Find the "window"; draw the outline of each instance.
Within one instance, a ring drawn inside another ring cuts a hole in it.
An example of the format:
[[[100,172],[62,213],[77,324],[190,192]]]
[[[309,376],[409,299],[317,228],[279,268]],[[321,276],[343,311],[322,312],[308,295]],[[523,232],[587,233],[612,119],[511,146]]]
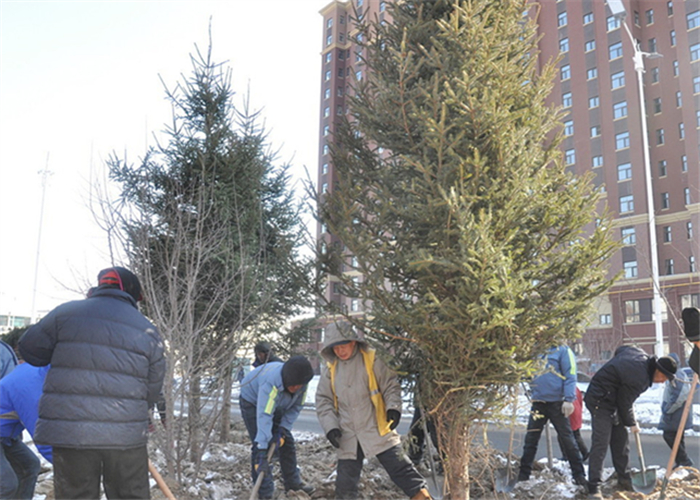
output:
[[[612,89],[616,89],[624,86],[625,84],[625,76],[623,71],[612,74],[611,77]]]
[[[342,78],[343,76],[344,78],[344,73],[343,68],[338,68],[338,72],[337,73],[338,77]]]
[[[613,44],[612,43],[609,47],[609,59],[611,60],[619,58],[623,55],[622,45],[621,41]]]
[[[673,14],[673,5],[672,0],[668,0],[667,3],[667,14],[668,16],[672,16]]]
[[[620,208],[620,213],[626,213],[634,211],[634,206],[633,195],[626,195],[619,198]]]
[[[666,160],[661,160],[658,162],[659,170],[659,176],[664,178],[667,174],[667,164]]]
[[[597,96],[592,96],[594,97],[590,97],[588,102],[589,104],[589,108],[595,108],[599,106],[599,97]]]
[[[691,12],[686,15],[687,25],[687,29],[690,30],[696,28],[700,26],[700,9],[695,11]]]
[[[583,24],[589,24],[593,22],[594,18],[594,16],[592,12],[590,12],[583,15]]]
[[[357,70],[355,73],[355,77],[357,81],[361,81],[362,79],[362,72],[361,70]]]
[[[696,128],[700,128],[700,110],[696,110]]]
[[[670,202],[669,193],[665,192],[661,194],[661,208],[664,209],[668,209],[670,206]]]
[[[690,47],[690,51],[691,61],[695,61],[699,59],[700,59],[700,43],[696,43],[698,44],[695,44]]]
[[[322,168],[322,174],[324,175],[328,173],[328,163],[323,163]]]
[[[687,221],[689,222],[686,222],[686,229],[687,239],[692,239],[693,237],[693,226],[691,221]]]
[[[570,149],[565,151],[565,164],[567,165],[571,165],[575,164],[575,151],[574,149]]]
[[[653,9],[650,9],[645,12],[646,19],[646,23],[647,25],[655,23],[654,22],[654,13]]]
[[[659,79],[659,68],[657,67],[655,67],[651,69],[651,83],[658,83]]]
[[[633,300],[624,302],[625,314],[624,323],[637,323],[641,321],[640,306],[640,300]]]
[[[640,26],[640,18],[639,13],[638,11],[634,11],[633,14],[634,19],[634,23],[636,26]]]
[[[324,90],[324,99],[328,99],[330,96],[330,88],[328,88]]]
[[[656,132],[656,144],[659,145],[663,145],[665,142],[665,134],[664,129],[657,129]]]
[[[613,106],[613,113],[614,119],[618,119],[623,118],[627,116],[627,105],[626,101],[620,101],[622,102],[615,103]]]
[[[329,152],[329,147],[328,145],[324,145],[323,148],[323,155],[327,155]]]
[[[562,95],[562,106],[566,108],[571,107],[572,105],[572,94],[571,92],[567,92]]]
[[[689,256],[689,272],[693,273],[697,271],[696,269],[695,258],[693,255]]]
[[[672,233],[671,226],[664,226],[663,229],[663,242],[668,243],[672,241]]]
[[[584,47],[586,52],[589,52],[595,50],[595,40],[588,40],[590,41],[586,41]]]
[[[621,228],[621,239],[623,245],[632,245],[636,244],[636,232],[635,227],[629,226],[631,227],[625,227]]]
[[[608,325],[612,323],[611,316],[611,314],[600,314],[599,317],[599,324],[604,325]]]
[[[560,13],[559,13],[557,17],[557,26],[560,27],[567,25],[567,12],[565,11]]]
[[[594,67],[587,70],[587,79],[589,80],[597,78],[598,72],[597,74],[597,69],[598,68]]]
[[[328,193],[328,183],[323,183],[322,186],[322,191],[321,189],[322,194],[324,194]]]
[[[648,51],[651,53],[655,53],[657,50],[657,45],[656,38],[650,38],[648,41]]]
[[[694,94],[700,93],[700,76],[697,76],[693,78],[693,90]]]
[[[680,91],[677,91],[675,95],[676,95],[676,105],[678,108],[682,107],[682,95]]]
[[[679,75],[679,62],[676,60],[674,60],[672,64],[673,66],[673,76],[676,77]]]
[[[674,259],[670,258],[672,259],[666,259],[665,262],[665,274],[668,275],[673,275],[675,270],[674,267]]]
[[[600,167],[603,165],[603,156],[601,155],[596,156],[592,157],[592,166],[593,168]]]
[[[386,8],[386,3],[385,1],[381,1],[380,3],[380,7],[379,8],[380,12],[385,12]]]
[[[614,16],[608,16],[606,21],[607,23],[607,31],[612,31],[619,28],[620,26],[620,22],[618,17]]]
[[[325,81],[329,81],[331,78],[331,71],[329,70],[325,72]]]
[[[661,97],[656,97],[658,98],[654,98],[652,103],[653,111],[656,114],[661,113],[662,109],[661,104]]]
[[[342,86],[338,86],[340,87],[337,87],[337,95],[338,97],[342,97],[344,94],[344,88]]]
[[[681,158],[681,172],[687,172],[688,168],[687,157],[687,155],[682,155]]]
[[[359,310],[359,299],[351,299],[351,308],[350,308],[352,312],[358,312]]]
[[[685,134],[684,123],[680,122],[678,126],[679,130],[679,138],[680,140],[684,140],[685,138]]]
[[[690,188],[686,187],[685,189],[684,187],[684,201],[685,205],[689,205],[691,204],[690,193]]]
[[[624,275],[625,278],[633,278],[637,277],[638,273],[637,261],[628,261],[623,263]]]
[[[632,174],[631,163],[624,163],[617,166],[617,180],[620,181],[627,180],[632,178]]]
[[[333,38],[333,36],[332,35],[328,35],[326,40],[326,44],[327,46],[332,44]]]
[[[671,30],[670,33],[669,33],[671,46],[676,46],[677,41],[676,40],[676,34],[675,30]]]
[[[560,72],[560,76],[562,81],[570,79],[571,76],[570,71],[570,65],[565,65],[561,67]]]
[[[328,136],[330,131],[330,128],[327,124],[325,127],[324,125],[323,134],[324,136]]]
[[[615,139],[616,137],[616,148],[617,150],[624,149],[629,147],[629,133],[630,132],[626,131],[621,133],[616,134]]]
[[[564,122],[564,135],[567,136],[572,136],[574,133],[574,125],[573,121],[569,120]]]
[[[330,109],[329,107],[325,107],[324,110],[324,117],[328,117],[330,114]]]
[[[564,53],[569,51],[569,39],[567,38],[562,38],[559,42],[559,48],[560,52]]]
[[[327,18],[326,24],[327,28],[331,28],[333,24],[333,18],[329,18],[328,20]]]
[[[599,125],[595,125],[590,128],[590,136],[591,138],[598,137],[601,135],[601,128]]]
[[[339,116],[343,114],[343,106],[341,105],[337,105],[336,108],[336,114]]]

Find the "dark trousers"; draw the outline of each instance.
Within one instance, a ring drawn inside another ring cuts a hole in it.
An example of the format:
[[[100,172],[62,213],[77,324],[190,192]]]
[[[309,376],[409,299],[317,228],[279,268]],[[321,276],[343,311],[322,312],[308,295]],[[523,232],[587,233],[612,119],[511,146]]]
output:
[[[297,463],[295,443],[291,432],[285,439],[284,445],[276,451],[274,456],[279,458],[280,466],[285,490],[298,489],[301,487],[302,483]],[[255,468],[255,459],[257,455],[258,449],[255,439],[257,432],[257,411],[256,406],[247,401],[240,399],[240,404],[241,414],[250,439],[252,443],[251,450],[251,476],[254,484],[257,479],[258,474]],[[268,499],[272,498],[274,491],[274,481],[272,477],[272,463],[270,463],[270,474],[266,473],[263,477],[262,483],[258,493],[258,498],[263,499]],[[273,419],[273,435],[277,430],[281,419],[281,415],[275,415]]]
[[[596,408],[586,405],[591,415],[592,433],[589,460],[589,487],[592,492],[596,492],[600,486],[604,460],[609,446],[611,452],[613,465],[618,476],[618,480],[630,480],[630,475],[627,469],[629,461],[629,441],[627,429],[620,421],[616,411]]]
[[[388,474],[391,480],[410,498],[414,496],[422,489],[427,487],[424,479],[404,454],[399,444],[377,455],[377,458]],[[336,500],[353,500],[359,498],[359,483],[363,464],[364,454],[358,442],[356,459],[338,459],[336,483]]]
[[[4,439],[0,452],[0,499],[12,499],[29,500],[33,498],[35,486],[40,469],[40,459],[23,442],[21,437],[13,439]]]
[[[408,452],[410,460],[416,465],[420,463],[422,459],[426,445],[425,440],[425,435],[422,418],[422,413],[419,407],[416,405],[414,412],[408,435],[409,441]],[[439,450],[436,429],[432,418],[428,418],[425,423],[434,448],[439,454]]]
[[[675,460],[675,467],[686,466],[693,466],[693,462],[688,455],[685,448],[684,437],[684,432],[682,432],[681,440],[680,441]],[[668,446],[672,449],[675,442],[677,431],[673,430],[664,430],[663,433],[663,437]]]
[[[150,499],[150,493],[148,471],[148,456],[146,446],[126,449],[81,449],[53,447],[54,491],[56,500],[71,499],[100,499],[100,480],[102,479],[105,494],[108,499]]]
[[[569,419],[561,412],[562,402],[545,402],[533,401],[531,408],[521,461],[518,479],[522,481],[529,479],[534,459],[536,455],[539,441],[543,430],[546,424],[551,421],[561,441],[574,478],[584,477],[585,473],[582,461],[582,457],[574,438],[570,425]]]

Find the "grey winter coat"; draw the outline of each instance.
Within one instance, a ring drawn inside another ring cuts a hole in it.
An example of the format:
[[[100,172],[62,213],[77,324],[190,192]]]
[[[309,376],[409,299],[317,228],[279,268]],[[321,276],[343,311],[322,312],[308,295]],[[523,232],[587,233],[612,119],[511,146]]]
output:
[[[316,412],[325,434],[334,429],[340,429],[342,434],[338,451],[338,459],[356,459],[358,441],[366,457],[374,456],[400,444],[400,437],[395,430],[381,436],[374,405],[370,398],[369,378],[361,350],[368,352],[371,350],[365,341],[360,339],[354,333],[342,332],[332,324],[328,329],[321,355],[329,364],[337,361],[334,387],[337,398],[337,410],[331,384],[330,371],[328,366],[323,367],[316,394]],[[402,408],[401,389],[397,376],[379,357],[375,357],[373,371],[387,410],[396,410],[400,412]],[[352,356],[344,361],[338,359],[333,352],[332,344],[343,340],[356,340],[357,344]]]
[[[98,289],[87,299],[65,303],[54,309],[37,324],[28,329],[19,342],[20,353],[26,361],[35,366],[44,366],[50,363],[39,405],[39,417],[34,438],[37,443],[61,447],[103,449],[124,449],[146,445],[150,409],[158,401],[165,370],[162,342],[157,329],[139,312],[131,295],[118,289]]]

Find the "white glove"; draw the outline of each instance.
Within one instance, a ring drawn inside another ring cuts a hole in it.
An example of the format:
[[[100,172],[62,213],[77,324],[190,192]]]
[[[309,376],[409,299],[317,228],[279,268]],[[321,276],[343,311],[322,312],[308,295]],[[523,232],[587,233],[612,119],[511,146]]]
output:
[[[564,415],[564,416],[568,418],[574,411],[574,404],[571,402],[567,401],[562,403],[562,407],[561,410]]]

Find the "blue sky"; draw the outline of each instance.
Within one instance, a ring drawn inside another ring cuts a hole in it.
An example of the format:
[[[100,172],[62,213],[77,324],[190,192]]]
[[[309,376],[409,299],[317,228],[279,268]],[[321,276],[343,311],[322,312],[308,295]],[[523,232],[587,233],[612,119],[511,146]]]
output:
[[[274,147],[280,148],[280,161],[291,161],[298,179],[304,176],[304,165],[314,174],[316,168],[322,20],[318,12],[329,0],[127,1],[56,2],[1,1],[0,6],[0,253],[0,314],[30,315],[32,307],[40,314],[67,300],[79,298],[95,278],[98,271],[109,264],[104,232],[94,223],[89,207],[91,179],[104,177],[104,160],[113,152],[137,162],[171,116],[160,79],[172,86],[191,69],[189,57],[196,45],[206,50],[211,17],[214,60],[227,61],[233,71],[233,85],[240,98],[250,88],[252,106],[262,111]],[[34,281],[42,195],[41,171],[47,165],[51,173],[47,182],[35,296]]]

